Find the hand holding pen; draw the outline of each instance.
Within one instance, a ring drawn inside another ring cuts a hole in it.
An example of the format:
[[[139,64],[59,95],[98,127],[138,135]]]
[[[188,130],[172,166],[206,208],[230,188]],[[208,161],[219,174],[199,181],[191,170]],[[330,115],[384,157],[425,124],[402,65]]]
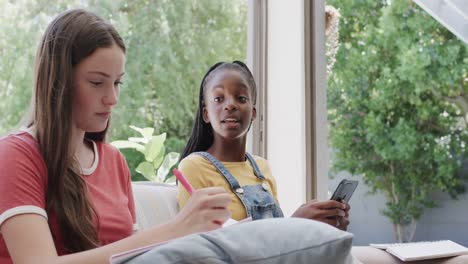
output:
[[[177,169],[173,169],[174,174],[178,180],[184,187],[191,196],[187,204],[179,213],[176,217],[176,222],[182,222],[180,226],[192,228],[191,232],[201,232],[213,230],[218,228],[229,219],[231,215],[228,206],[231,202],[231,198],[224,188],[220,187],[212,187],[195,190],[193,188],[186,178]]]

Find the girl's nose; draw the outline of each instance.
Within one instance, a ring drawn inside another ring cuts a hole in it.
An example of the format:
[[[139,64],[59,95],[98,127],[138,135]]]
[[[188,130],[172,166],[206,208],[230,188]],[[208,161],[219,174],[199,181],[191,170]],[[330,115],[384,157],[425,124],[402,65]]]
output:
[[[108,105],[112,105],[110,106],[117,104],[118,100],[118,95],[119,95],[117,90],[113,87],[111,88],[113,89],[108,89],[108,91],[104,96],[102,99],[103,104]]]
[[[228,111],[236,110],[237,108],[236,103],[232,100],[230,100],[226,102],[224,109]]]

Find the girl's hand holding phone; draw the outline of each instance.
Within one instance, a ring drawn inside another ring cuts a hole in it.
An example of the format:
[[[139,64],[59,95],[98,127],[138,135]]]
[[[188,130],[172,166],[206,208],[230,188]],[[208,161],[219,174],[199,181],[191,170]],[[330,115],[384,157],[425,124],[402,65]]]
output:
[[[348,219],[350,207],[349,204],[333,200],[323,201],[321,202],[314,200],[302,205],[293,213],[292,217],[297,217],[310,219],[323,222],[329,224],[338,228],[342,230],[346,230],[349,223],[349,219]]]

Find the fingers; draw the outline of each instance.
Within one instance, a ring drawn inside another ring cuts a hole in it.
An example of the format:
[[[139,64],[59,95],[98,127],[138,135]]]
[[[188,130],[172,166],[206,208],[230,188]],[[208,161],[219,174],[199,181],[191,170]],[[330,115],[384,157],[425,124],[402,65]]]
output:
[[[323,218],[325,219],[318,220],[318,221],[326,223],[332,226],[336,227],[340,225],[338,218]]]
[[[224,188],[220,187],[210,187],[208,188],[199,189],[193,192],[189,200],[193,200],[199,207],[204,208],[226,208],[231,201],[230,195],[226,192]]]
[[[332,200],[327,200],[329,201],[318,202],[314,203],[317,208],[321,209],[322,214],[326,217],[335,216],[344,217],[348,217],[349,215],[350,206],[346,201],[340,202]]]
[[[197,232],[209,231],[221,227],[223,223],[229,219],[231,215],[230,211],[228,207],[231,201],[231,196],[221,187],[210,187],[196,190],[193,192],[185,207],[179,212],[175,221],[181,222],[178,226],[181,226],[186,234]]]
[[[344,202],[346,206],[345,210],[344,208],[345,213],[345,217],[349,217],[349,212],[351,208],[349,204],[346,202]]]
[[[347,203],[344,203],[332,200],[326,200],[328,201],[316,202],[317,207],[321,209],[338,208],[343,209],[343,210],[347,208]]]
[[[293,213],[292,217],[297,217],[310,219],[327,222],[325,219],[335,217],[342,217],[346,216],[346,211],[342,210],[347,206],[342,203],[335,201],[330,200],[328,201],[319,202],[315,201],[311,201],[305,204],[300,207]]]
[[[220,209],[227,208],[231,201],[231,199],[230,195],[226,193],[221,193],[223,194],[218,194],[207,196],[204,197],[200,199],[200,206],[204,208],[213,208]]]
[[[337,228],[342,229],[340,230],[346,231],[349,224],[350,223],[349,218],[345,217],[341,217],[339,218],[338,219],[338,224]]]
[[[337,228],[341,230],[346,231],[349,224],[350,223],[348,218],[346,217],[335,217],[331,218],[327,218],[320,220],[320,221],[328,224]]]
[[[214,229],[221,227],[231,216],[231,214],[229,210],[210,210],[212,211],[207,211],[204,216],[205,220],[208,224],[208,226],[213,228]]]
[[[318,212],[318,216],[322,218],[343,217],[347,216],[346,215],[345,211],[342,210],[337,208],[332,208],[334,209],[323,209]]]
[[[347,230],[347,226],[349,225],[349,215],[350,205],[346,202],[340,202],[332,200],[319,202],[315,201],[310,201],[300,207],[296,211],[293,215],[293,217],[299,217],[311,219],[323,222],[338,228],[342,230]]]
[[[205,188],[199,189],[193,191],[192,196],[203,195],[213,195],[217,194],[226,193],[225,189],[222,187],[209,187]]]

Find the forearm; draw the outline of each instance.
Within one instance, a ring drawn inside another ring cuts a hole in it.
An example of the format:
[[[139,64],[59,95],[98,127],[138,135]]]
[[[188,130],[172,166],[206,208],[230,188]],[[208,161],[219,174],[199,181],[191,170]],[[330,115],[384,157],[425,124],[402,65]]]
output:
[[[88,264],[108,263],[111,255],[119,253],[140,247],[162,242],[177,238],[188,234],[186,230],[178,228],[174,221],[153,228],[138,232],[131,236],[113,243],[94,249],[74,254],[67,255],[59,257],[55,261],[46,263],[69,264],[79,263]]]
[[[13,262],[22,264],[37,263],[68,264],[81,263],[87,264],[108,263],[111,255],[119,253],[140,247],[149,245],[173,239],[194,233],[210,231],[219,228],[230,216],[228,206],[231,201],[230,195],[226,193],[224,189],[219,187],[213,187],[194,191],[186,207],[182,209],[172,221],[165,224],[144,230],[124,239],[98,248],[58,257],[47,220],[43,216],[35,214],[23,214],[11,217],[0,226],[2,234]],[[63,239],[73,239],[73,237],[63,237]]]
[[[140,247],[162,242],[186,235],[192,232],[186,228],[179,228],[178,222],[174,221],[139,232],[131,236],[107,245],[93,249],[66,255],[58,256],[53,246],[53,242],[47,240],[38,247],[31,244],[18,241],[18,237],[9,243],[8,247],[13,261],[20,264],[39,263],[64,264],[92,264],[109,263],[109,259],[112,255]]]

